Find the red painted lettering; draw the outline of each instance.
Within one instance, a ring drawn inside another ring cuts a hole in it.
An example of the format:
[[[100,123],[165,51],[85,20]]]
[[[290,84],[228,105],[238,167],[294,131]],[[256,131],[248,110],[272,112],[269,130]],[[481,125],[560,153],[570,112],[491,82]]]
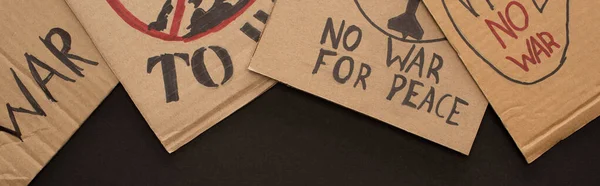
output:
[[[531,43],[529,39],[526,40],[526,41],[528,52],[529,55],[522,54],[522,62],[517,61],[517,60],[510,56],[508,56],[505,58],[517,65],[522,69],[527,72],[529,71],[529,66],[528,68],[527,62],[529,62],[533,64],[537,64],[537,62],[534,56]]]
[[[526,40],[526,43],[528,51],[528,55],[522,53],[522,61],[519,61],[514,58],[510,56],[507,56],[506,59],[512,62],[518,66],[525,71],[528,72],[529,70],[528,62],[532,64],[541,64],[543,59],[539,57],[543,54],[550,59],[553,53],[553,46],[557,49],[561,47],[559,44],[554,41],[554,37],[550,33],[546,32],[536,33],[537,38],[533,36]]]
[[[498,15],[502,23],[502,24],[492,21],[488,19],[485,19],[485,22],[490,30],[492,32],[499,43],[505,50],[507,47],[504,41],[501,36],[497,31],[498,29],[514,39],[518,39],[518,36],[515,31],[523,31],[528,28],[529,24],[529,17],[528,13],[525,8],[522,4],[516,1],[511,1],[505,9],[504,15],[498,10]],[[510,10],[512,6],[517,6],[521,10],[523,17],[524,21],[523,26],[520,27],[515,24],[510,14]]]
[[[556,47],[557,49],[561,48],[561,45],[555,42],[554,38],[551,33],[545,32],[540,32],[542,33],[538,33],[537,36],[542,42],[551,54],[553,51],[552,47]],[[544,37],[545,35],[547,38],[546,40]]]

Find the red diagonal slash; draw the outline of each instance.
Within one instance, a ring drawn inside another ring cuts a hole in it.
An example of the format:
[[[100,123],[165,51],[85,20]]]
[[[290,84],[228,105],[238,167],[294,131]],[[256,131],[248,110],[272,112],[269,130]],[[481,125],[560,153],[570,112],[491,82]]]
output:
[[[244,6],[241,10],[232,16],[227,19],[222,21],[222,23],[210,29],[205,32],[201,33],[189,38],[184,38],[178,35],[181,26],[181,22],[183,18],[185,10],[185,0],[177,0],[177,2],[173,19],[169,33],[161,32],[156,30],[148,29],[148,24],[140,20],[127,9],[121,2],[121,0],[105,0],[117,14],[129,25],[133,28],[141,32],[153,37],[161,39],[167,41],[178,41],[189,42],[203,37],[207,35],[221,30],[247,10],[256,0],[248,0],[248,4]]]
[[[171,26],[170,35],[173,36],[177,36],[178,34],[181,23],[185,10],[185,0],[177,0],[177,5],[176,3],[175,11],[172,24]]]

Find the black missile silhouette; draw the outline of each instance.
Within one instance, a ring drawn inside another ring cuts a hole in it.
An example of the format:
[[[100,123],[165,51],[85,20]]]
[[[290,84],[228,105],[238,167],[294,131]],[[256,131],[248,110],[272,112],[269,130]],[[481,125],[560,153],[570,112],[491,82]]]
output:
[[[416,12],[420,2],[420,0],[408,0],[407,7],[405,12],[396,17],[389,19],[388,24],[388,28],[399,32],[403,34],[403,38],[409,36],[418,40],[420,40],[423,38],[424,32],[421,26],[416,17]]]

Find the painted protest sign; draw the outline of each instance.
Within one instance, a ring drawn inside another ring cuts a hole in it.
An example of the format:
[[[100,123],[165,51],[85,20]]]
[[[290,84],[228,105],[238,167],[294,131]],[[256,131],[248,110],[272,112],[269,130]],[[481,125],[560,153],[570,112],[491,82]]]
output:
[[[600,56],[595,50],[600,46],[597,42],[600,37],[595,31],[599,24],[596,20],[600,15],[594,8],[600,5],[598,1],[542,0],[500,0],[496,1],[444,0],[424,0],[427,6],[452,44],[460,55],[466,66],[500,117],[528,162],[532,162],[554,145],[580,128],[600,114],[600,78],[599,64],[594,60]]]
[[[251,70],[370,116],[465,154],[469,153],[483,114],[487,106],[487,102],[422,3],[415,1],[392,0],[378,1],[357,0],[353,1],[329,1],[308,0],[304,1],[278,1],[258,48],[250,65]]]
[[[248,71],[247,67],[273,3],[272,1],[240,0],[215,0],[211,1],[191,0],[164,0],[160,1],[128,0],[83,1],[77,0],[66,0],[80,20],[99,50],[103,55],[151,127],[167,150],[173,152],[271,87],[275,82],[267,78]]]
[[[2,88],[0,101],[4,106],[0,108],[0,185],[27,185],[42,168],[67,141],[71,136],[114,87],[118,82],[84,30],[63,0],[46,0],[33,3],[26,1],[4,1],[0,9],[4,21],[0,26],[0,62],[3,68],[0,68],[0,84]]]

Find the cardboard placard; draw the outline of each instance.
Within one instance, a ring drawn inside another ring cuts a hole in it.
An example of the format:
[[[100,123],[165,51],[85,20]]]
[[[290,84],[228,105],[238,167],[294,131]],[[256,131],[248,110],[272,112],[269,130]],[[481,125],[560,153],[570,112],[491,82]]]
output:
[[[352,1],[334,1],[305,0],[301,1],[278,1],[249,69],[375,118],[465,154],[469,153],[487,104],[485,99],[451,47],[423,5],[418,1],[387,0],[383,1],[360,0]]]
[[[83,122],[115,86],[118,82],[84,30],[63,0],[46,0],[33,3],[26,1],[3,1],[0,12],[3,21],[0,27],[0,64],[0,86],[2,90],[0,97],[0,103],[7,106],[0,107],[0,185],[27,185],[42,168],[67,141]]]
[[[600,114],[600,63],[596,62],[600,55],[597,51],[600,35],[594,34],[600,25],[597,19],[600,15],[594,8],[600,6],[599,1],[543,0],[508,0],[486,1],[458,0],[424,0],[427,6],[457,52],[501,119],[528,162],[532,162],[554,145],[580,128]]]
[[[271,87],[275,82],[267,78],[248,71],[247,67],[272,6],[273,1],[241,0],[216,0],[212,1],[190,0],[163,0],[159,1],[133,0],[112,0],[94,1],[66,0],[90,35],[99,50],[103,55],[141,112],[168,152],[173,152]]]

